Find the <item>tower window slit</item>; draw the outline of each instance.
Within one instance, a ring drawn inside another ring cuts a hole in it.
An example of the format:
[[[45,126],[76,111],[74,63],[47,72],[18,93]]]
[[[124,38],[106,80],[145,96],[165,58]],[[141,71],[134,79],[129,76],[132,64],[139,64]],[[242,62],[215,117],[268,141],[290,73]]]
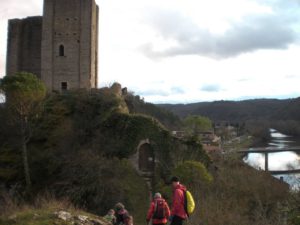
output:
[[[59,48],[59,56],[65,56],[65,51],[63,50],[65,50],[63,45],[60,45]]]
[[[68,90],[68,83],[66,82],[61,82],[61,90],[64,91]]]

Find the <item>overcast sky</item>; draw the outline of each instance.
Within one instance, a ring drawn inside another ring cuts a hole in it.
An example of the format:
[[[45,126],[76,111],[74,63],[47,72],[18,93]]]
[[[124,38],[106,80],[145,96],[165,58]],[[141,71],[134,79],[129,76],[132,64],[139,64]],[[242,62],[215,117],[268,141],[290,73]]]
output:
[[[300,97],[300,0],[174,0],[96,0],[100,8],[99,65],[99,87],[107,86],[116,81],[135,93],[143,97],[146,101],[156,103],[184,103],[219,100],[237,100],[259,98],[291,98]],[[42,14],[42,0],[0,0],[0,76],[5,75],[5,66],[7,27],[7,18],[19,18]]]

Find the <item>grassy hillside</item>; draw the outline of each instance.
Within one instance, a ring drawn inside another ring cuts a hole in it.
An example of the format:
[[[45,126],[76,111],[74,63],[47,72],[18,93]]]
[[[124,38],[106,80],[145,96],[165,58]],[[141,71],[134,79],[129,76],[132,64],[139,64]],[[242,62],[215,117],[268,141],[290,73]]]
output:
[[[75,225],[73,224],[82,225],[94,224],[103,225],[110,225],[103,218],[86,212],[75,208],[70,204],[66,202],[62,201],[56,201],[48,199],[46,201],[44,198],[43,202],[40,202],[34,206],[25,205],[19,206],[12,204],[5,208],[6,211],[1,211],[0,216],[0,225],[48,225],[52,224],[59,225]]]
[[[90,92],[82,91],[69,92],[62,94],[52,94],[47,97],[44,103],[44,111],[32,120],[31,138],[28,143],[29,161],[33,193],[43,193],[49,191],[59,198],[68,198],[75,206],[83,207],[90,212],[103,214],[117,202],[123,202],[138,222],[144,221],[144,217],[149,203],[147,186],[144,180],[138,174],[128,158],[137,152],[137,147],[141,140],[150,139],[156,158],[160,162],[157,166],[157,176],[155,182],[165,183],[169,177],[174,166],[180,161],[192,159],[198,160],[209,166],[210,160],[199,143],[182,141],[174,138],[166,127],[156,119],[148,115],[137,113],[130,113],[124,97],[110,88],[105,88],[100,90]],[[5,108],[0,111],[2,125],[0,129],[0,183],[17,195],[24,196],[24,179],[17,128],[10,120],[10,115],[5,113]],[[135,207],[138,201],[140,207]],[[151,106],[153,110],[156,106]]]

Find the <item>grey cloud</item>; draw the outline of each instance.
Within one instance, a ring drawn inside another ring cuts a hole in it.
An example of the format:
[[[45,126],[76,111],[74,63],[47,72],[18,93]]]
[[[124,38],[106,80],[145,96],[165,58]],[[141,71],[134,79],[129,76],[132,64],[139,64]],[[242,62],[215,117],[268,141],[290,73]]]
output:
[[[142,90],[137,92],[138,95],[145,96],[151,96],[155,95],[160,96],[168,96],[171,94],[167,91],[162,90],[158,89],[149,89],[147,90]]]
[[[218,92],[222,90],[221,86],[217,84],[205,84],[207,85],[203,85],[200,89],[201,91],[208,92]]]
[[[28,0],[26,2],[26,4],[20,4],[20,0],[8,0],[10,1],[1,0],[0,3],[0,8],[1,20],[5,19],[5,20],[13,18],[23,18],[23,17],[39,15],[43,12],[41,12],[42,6],[42,1]]]
[[[209,30],[200,28],[189,18],[184,16],[177,12],[165,11],[157,11],[152,13],[156,17],[149,16],[149,21],[160,36],[167,40],[175,41],[176,45],[156,52],[152,43],[147,43],[139,49],[150,58],[167,57],[181,55],[202,55],[214,58],[224,58],[233,57],[243,53],[255,51],[261,49],[285,49],[292,43],[296,43],[298,38],[298,33],[291,27],[295,22],[299,22],[299,17],[294,14],[289,14],[285,11],[280,13],[264,15],[255,15],[244,17],[242,21],[232,23],[230,28],[222,35],[213,34]]]
[[[184,94],[185,92],[183,88],[176,86],[172,87],[170,87],[172,88],[167,90],[159,89],[153,89],[141,90],[136,93],[142,96],[155,96],[153,95],[160,96],[167,97],[167,96],[179,94]]]
[[[185,92],[185,90],[183,88],[179,87],[172,87],[171,89],[171,93],[174,94],[184,94]]]
[[[300,75],[294,75],[290,74],[292,75],[286,75],[285,78],[288,79],[293,79],[300,78]]]
[[[243,78],[241,79],[236,80],[239,82],[247,82],[252,80],[254,79],[248,78]]]
[[[300,0],[287,0],[289,1],[283,0],[254,0],[259,4],[263,4],[271,6],[274,9],[276,9],[280,11],[284,10],[288,10],[289,12],[293,11],[290,9],[296,9],[294,8],[298,6],[296,5],[300,5]]]

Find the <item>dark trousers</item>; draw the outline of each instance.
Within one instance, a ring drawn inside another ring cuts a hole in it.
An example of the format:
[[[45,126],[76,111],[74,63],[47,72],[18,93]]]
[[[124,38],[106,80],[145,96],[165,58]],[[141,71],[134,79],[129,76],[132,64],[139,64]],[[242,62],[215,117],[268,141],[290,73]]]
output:
[[[183,225],[184,218],[183,220],[182,218],[175,215],[172,220],[171,224],[169,225]]]

